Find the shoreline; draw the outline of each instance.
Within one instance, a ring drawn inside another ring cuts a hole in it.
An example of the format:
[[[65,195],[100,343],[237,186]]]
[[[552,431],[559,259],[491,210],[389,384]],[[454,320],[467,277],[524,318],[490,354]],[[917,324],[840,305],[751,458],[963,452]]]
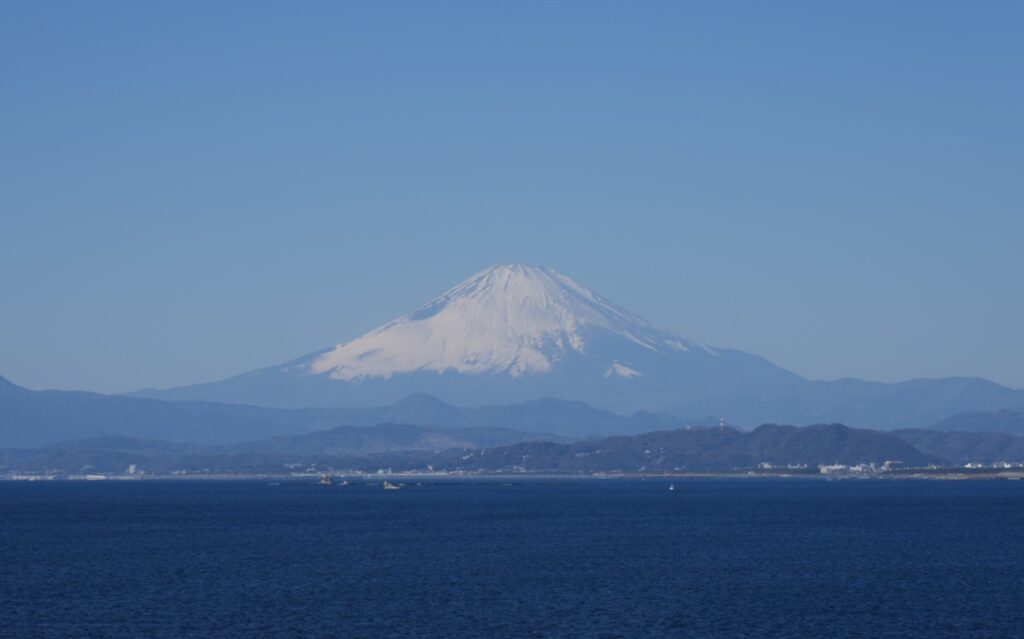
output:
[[[184,481],[264,481],[300,483],[315,483],[324,473],[337,480],[365,483],[424,481],[438,482],[483,481],[615,481],[619,480],[642,481],[678,481],[712,479],[739,479],[833,481],[866,480],[887,481],[928,480],[937,481],[1001,481],[1024,480],[1024,470],[981,472],[966,472],[956,469],[922,469],[869,474],[770,473],[742,471],[726,472],[660,473],[601,473],[597,474],[537,473],[393,473],[369,474],[341,472],[319,473],[228,473],[148,474],[110,474],[68,475],[57,473],[13,473],[0,477],[0,482],[59,482]]]

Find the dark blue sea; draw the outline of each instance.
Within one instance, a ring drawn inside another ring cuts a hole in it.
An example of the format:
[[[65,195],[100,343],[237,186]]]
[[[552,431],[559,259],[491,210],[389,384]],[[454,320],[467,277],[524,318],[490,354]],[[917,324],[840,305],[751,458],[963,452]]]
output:
[[[13,638],[192,637],[484,638],[841,637],[1024,637],[1024,482],[745,480],[678,480],[670,493],[667,481],[457,481],[408,485],[401,491],[382,491],[379,486],[272,485],[266,481],[2,482],[0,490],[0,636]]]

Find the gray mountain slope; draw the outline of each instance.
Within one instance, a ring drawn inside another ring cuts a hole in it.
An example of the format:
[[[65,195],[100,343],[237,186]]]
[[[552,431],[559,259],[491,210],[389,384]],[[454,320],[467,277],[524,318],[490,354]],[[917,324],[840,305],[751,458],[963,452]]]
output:
[[[224,444],[274,436],[288,436],[344,426],[370,426],[382,423],[404,424],[442,429],[487,429],[528,433],[533,438],[574,438],[642,432],[648,430],[679,427],[691,422],[663,414],[647,413],[625,416],[591,407],[583,403],[545,398],[517,404],[471,408],[453,406],[425,394],[412,395],[392,405],[364,408],[326,408],[284,409],[194,401],[165,401],[70,391],[33,391],[18,386],[0,377],[0,447],[35,447],[69,440],[113,436],[204,444]]]

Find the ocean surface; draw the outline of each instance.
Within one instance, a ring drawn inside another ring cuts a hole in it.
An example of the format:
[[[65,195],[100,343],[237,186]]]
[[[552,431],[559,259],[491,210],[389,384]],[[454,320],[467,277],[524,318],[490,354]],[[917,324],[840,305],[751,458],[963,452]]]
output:
[[[192,637],[484,638],[841,637],[1024,637],[1024,481],[857,481],[688,479],[668,491],[669,481],[430,481],[387,492],[378,485],[325,486],[251,481],[0,482],[0,636],[13,638]]]

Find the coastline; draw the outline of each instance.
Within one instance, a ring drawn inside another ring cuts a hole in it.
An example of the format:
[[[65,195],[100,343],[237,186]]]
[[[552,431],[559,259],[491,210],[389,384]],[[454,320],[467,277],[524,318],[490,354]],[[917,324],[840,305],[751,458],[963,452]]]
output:
[[[362,473],[340,472],[310,473],[229,473],[121,474],[72,475],[36,473],[16,473],[0,476],[0,482],[71,481],[77,482],[138,481],[265,481],[315,484],[322,475],[326,474],[337,480],[370,484],[386,481],[405,482],[520,481],[615,481],[619,480],[642,481],[678,481],[712,479],[736,479],[830,481],[870,480],[881,481],[901,480],[962,481],[1002,481],[1024,480],[1024,470],[995,470],[986,471],[952,469],[912,469],[869,474],[771,473],[745,471],[727,472],[655,473],[604,473],[582,474],[536,472],[532,473]]]

